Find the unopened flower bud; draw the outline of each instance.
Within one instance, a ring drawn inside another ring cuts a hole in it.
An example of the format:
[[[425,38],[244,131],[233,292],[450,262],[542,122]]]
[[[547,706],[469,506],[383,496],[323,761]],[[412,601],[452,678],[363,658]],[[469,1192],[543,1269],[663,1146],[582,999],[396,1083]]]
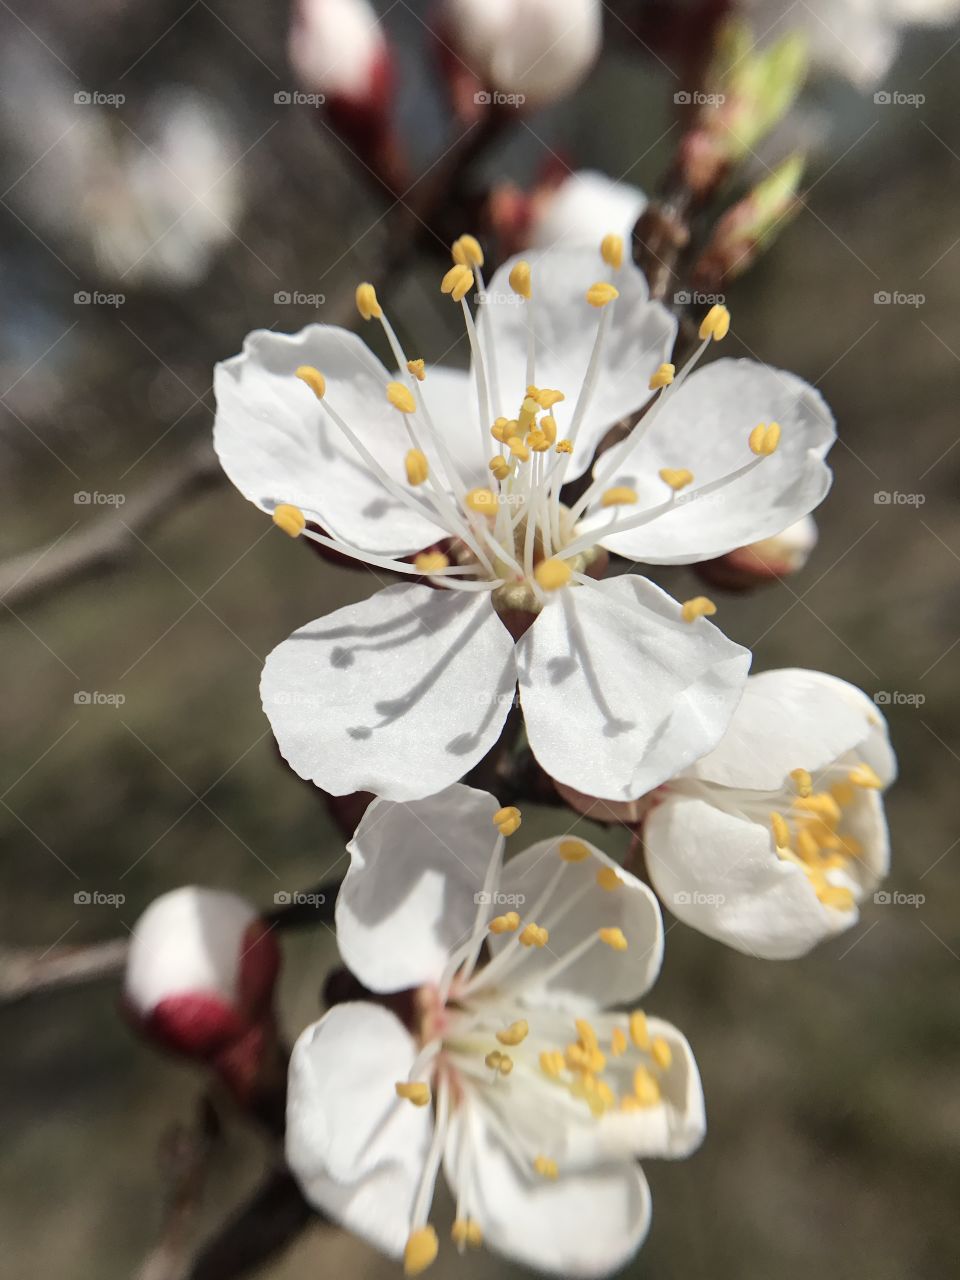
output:
[[[778,534],[732,551],[723,556],[696,565],[696,571],[708,584],[728,590],[747,590],[793,574],[804,568],[817,541],[817,526],[812,516],[808,515]]]

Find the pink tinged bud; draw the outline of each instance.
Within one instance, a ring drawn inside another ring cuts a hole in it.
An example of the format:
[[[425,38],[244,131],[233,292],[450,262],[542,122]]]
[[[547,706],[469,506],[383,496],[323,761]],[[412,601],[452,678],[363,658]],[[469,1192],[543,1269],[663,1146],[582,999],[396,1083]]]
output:
[[[554,779],[553,784],[558,794],[573,811],[600,823],[633,826],[639,824],[657,801],[657,792],[652,792],[631,801],[619,801],[596,798],[580,792]]]
[[[703,562],[695,566],[698,573],[708,584],[730,590],[745,590],[789,576],[803,569],[818,540],[817,527],[813,516],[807,515],[781,533],[735,550],[715,559]]]
[[[124,984],[124,1005],[134,1024],[148,1038],[173,1051],[189,1057],[212,1060],[246,1042],[271,1020],[272,995],[281,960],[277,943],[252,906],[238,895],[189,885],[157,898],[140,917],[133,931]]]
[[[602,6],[598,0],[457,0],[442,0],[440,7],[446,38],[488,92],[481,106],[542,106],[560,99],[577,87],[598,57],[602,35]],[[497,95],[505,95],[506,100],[498,104]]]

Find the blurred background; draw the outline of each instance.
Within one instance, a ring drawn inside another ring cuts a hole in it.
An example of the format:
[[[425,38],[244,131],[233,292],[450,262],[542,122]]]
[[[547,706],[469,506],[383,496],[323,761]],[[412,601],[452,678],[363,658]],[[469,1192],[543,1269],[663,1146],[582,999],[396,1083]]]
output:
[[[442,242],[472,210],[482,227],[491,182],[529,188],[584,166],[656,192],[678,143],[673,52],[650,36],[668,25],[669,3],[609,5],[601,60],[573,94],[541,110],[513,114],[450,176],[464,133],[448,106],[430,5],[411,0],[380,4],[397,77],[396,129],[413,177],[396,179],[390,146],[366,165],[329,111],[294,97],[309,85],[291,71],[285,1],[11,0],[0,12],[0,391],[0,593],[5,693],[0,703],[0,941],[8,955],[123,938],[155,895],[186,882],[233,888],[272,909],[276,896],[344,872],[343,840],[319,793],[290,774],[277,756],[256,691],[263,656],[300,623],[367,595],[378,584],[289,542],[219,477],[209,461],[212,368],[257,327],[293,331],[313,320],[351,323],[354,283],[386,271],[391,313],[426,358],[468,363],[453,313],[436,305]],[[717,596],[725,631],[755,651],[754,667],[815,666],[861,685],[887,712],[903,775],[888,799],[895,857],[889,888],[923,900],[865,905],[859,926],[800,962],[765,964],[731,952],[678,924],[669,930],[664,971],[648,1006],[687,1031],[704,1077],[710,1130],[701,1152],[678,1165],[649,1162],[654,1227],[630,1274],[654,1278],[892,1280],[956,1275],[960,1181],[960,911],[958,790],[960,251],[960,29],[945,22],[901,30],[889,21],[890,48],[870,72],[852,34],[853,71],[825,58],[785,126],[785,143],[810,148],[806,204],[764,257],[727,294],[735,321],[727,349],[794,370],[822,390],[839,421],[834,490],[817,514],[821,540],[803,571],[749,595]],[[0,1276],[136,1277],[157,1235],[164,1203],[157,1144],[194,1106],[197,1072],[138,1043],[117,1014],[119,981],[114,978],[3,1001],[0,1018],[4,1159],[0,1168]],[[191,1233],[202,1239],[258,1185],[269,1157],[260,1139],[233,1125],[215,1157]],[[313,1224],[259,1273],[280,1280],[319,1274],[398,1275],[399,1268],[350,1238]],[[318,1014],[324,977],[336,959],[330,927],[285,932],[282,1021],[290,1038]],[[460,1262],[446,1249],[432,1274],[501,1275],[510,1268],[485,1252]],[[653,571],[681,600],[697,592],[692,570]],[[625,832],[582,822],[578,830],[622,856]],[[561,812],[524,812],[530,838],[555,832]],[[102,572],[71,572],[73,551]],[[822,26],[825,7],[791,6]],[[414,231],[431,196],[430,228]]]

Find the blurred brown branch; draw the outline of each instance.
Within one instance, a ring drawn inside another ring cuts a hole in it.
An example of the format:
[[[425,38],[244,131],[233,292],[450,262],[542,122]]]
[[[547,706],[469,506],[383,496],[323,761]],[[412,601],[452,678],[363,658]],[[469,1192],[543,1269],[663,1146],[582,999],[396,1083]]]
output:
[[[185,1275],[183,1280],[236,1280],[257,1270],[269,1259],[286,1247],[312,1221],[322,1221],[307,1203],[292,1177],[285,1169],[278,1169],[268,1175],[246,1203],[214,1236],[201,1251]]]
[[[120,938],[87,946],[67,946],[51,948],[5,948],[0,951],[0,1002],[9,1003],[43,991],[114,977],[123,971],[128,949],[128,940]]]

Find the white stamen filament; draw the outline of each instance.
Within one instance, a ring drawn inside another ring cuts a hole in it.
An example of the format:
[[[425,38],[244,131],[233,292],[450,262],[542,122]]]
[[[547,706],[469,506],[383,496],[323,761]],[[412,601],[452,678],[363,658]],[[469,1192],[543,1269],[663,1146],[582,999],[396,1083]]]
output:
[[[426,1224],[434,1194],[445,1142],[449,1116],[449,1083],[445,1075],[439,1075],[435,1091],[436,1107],[434,1132],[430,1147],[428,1151],[411,1217],[411,1232],[421,1228]]]
[[[387,556],[355,548],[305,527],[301,536],[350,558],[395,572],[424,577],[423,571],[414,564]],[[437,578],[452,578],[476,572],[470,567],[452,565],[428,575]],[[451,583],[444,584],[468,587],[468,583]],[[488,581],[485,586],[490,587]]]
[[[477,387],[479,414],[479,425],[481,444],[481,458],[488,448],[487,432],[491,424],[490,402],[486,371],[479,340],[473,318],[465,296],[461,303],[469,340]]]

